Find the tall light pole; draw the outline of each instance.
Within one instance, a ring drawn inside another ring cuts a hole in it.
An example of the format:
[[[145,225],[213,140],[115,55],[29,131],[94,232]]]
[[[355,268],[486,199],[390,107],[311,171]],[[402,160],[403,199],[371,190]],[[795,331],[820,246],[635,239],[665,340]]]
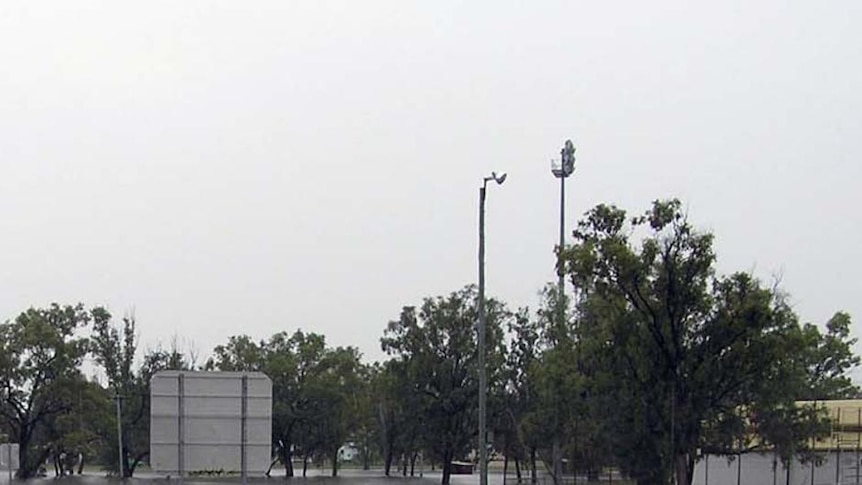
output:
[[[559,249],[562,250],[565,244],[565,180],[574,172],[575,152],[575,148],[571,140],[567,140],[560,152],[561,157],[559,165],[552,161],[552,172],[554,176],[560,179],[560,211],[559,234]],[[558,283],[558,303],[560,307],[559,314],[561,319],[560,324],[562,325],[564,317],[562,298],[564,291],[564,275],[560,271]]]
[[[560,152],[561,157],[558,165],[552,161],[552,172],[554,176],[560,179],[560,210],[559,233],[559,252],[565,248],[565,180],[574,172],[575,148],[571,140],[567,140]],[[564,275],[562,271],[558,271],[558,288],[557,301],[558,323],[557,331],[560,338],[565,327],[565,286]],[[560,483],[561,473],[561,455],[559,439],[555,434],[552,446],[553,474],[555,483]]]
[[[479,419],[478,438],[480,477],[480,485],[487,485],[488,481],[487,466],[486,411],[487,385],[487,378],[485,365],[486,339],[485,311],[484,304],[484,257],[485,247],[484,224],[486,189],[488,182],[492,180],[501,185],[507,177],[505,173],[499,175],[493,171],[490,177],[483,177],[483,183],[479,191],[479,231],[478,276],[478,322],[477,326],[478,340],[479,398]]]

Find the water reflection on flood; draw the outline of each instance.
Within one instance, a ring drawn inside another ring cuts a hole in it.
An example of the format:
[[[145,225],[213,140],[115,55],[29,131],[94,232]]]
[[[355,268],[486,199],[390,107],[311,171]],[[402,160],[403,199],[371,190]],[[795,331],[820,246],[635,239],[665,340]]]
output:
[[[287,483],[313,485],[392,485],[426,485],[439,484],[442,478],[439,471],[423,471],[422,476],[408,477],[397,476],[385,477],[381,470],[341,470],[338,477],[329,477],[329,470],[310,470],[307,477],[284,478],[282,470],[270,477],[250,477],[245,482],[251,485],[281,485]],[[213,484],[218,485],[230,485],[243,483],[240,477],[193,477],[180,480],[176,478],[169,479],[162,475],[147,473],[138,474],[133,478],[120,482],[115,478],[106,477],[104,473],[89,471],[82,475],[59,477],[50,476],[23,481],[15,480],[16,483],[40,484],[65,485],[129,485],[177,485],[184,483],[199,485]],[[475,485],[479,483],[478,475],[452,475],[451,480],[452,485]],[[8,473],[0,470],[0,483],[8,483]],[[497,480],[488,480],[492,483],[502,483],[502,476]]]

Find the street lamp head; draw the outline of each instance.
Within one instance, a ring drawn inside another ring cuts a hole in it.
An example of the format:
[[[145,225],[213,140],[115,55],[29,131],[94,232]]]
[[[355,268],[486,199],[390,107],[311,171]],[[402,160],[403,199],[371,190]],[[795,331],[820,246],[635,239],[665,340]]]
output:
[[[498,185],[503,184],[503,183],[506,179],[507,175],[506,173],[498,174],[496,172],[492,172],[490,176],[484,177],[483,181],[484,181],[485,185],[488,181],[494,180]]]

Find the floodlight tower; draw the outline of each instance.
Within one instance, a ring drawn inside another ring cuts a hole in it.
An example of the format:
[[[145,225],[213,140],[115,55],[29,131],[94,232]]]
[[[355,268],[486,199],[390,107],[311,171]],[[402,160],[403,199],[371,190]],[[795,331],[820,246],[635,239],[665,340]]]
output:
[[[558,249],[561,253],[565,246],[565,180],[574,172],[575,148],[571,140],[567,140],[560,152],[561,158],[559,164],[552,160],[552,172],[554,176],[560,179],[560,210],[559,233],[559,244]],[[558,321],[557,331],[563,332],[565,325],[565,283],[564,274],[560,267],[558,271],[557,315]],[[555,437],[553,443],[552,457],[553,463],[552,469],[556,483],[560,478],[561,472],[561,456],[559,439]]]
[[[571,140],[567,140],[560,152],[561,158],[559,164],[552,160],[552,172],[554,176],[560,179],[560,204],[559,249],[563,250],[565,242],[565,180],[574,172],[575,152],[575,148]],[[561,272],[559,278],[559,297],[562,297],[564,289],[564,278]]]
[[[560,152],[561,158],[559,164],[552,160],[552,172],[554,176],[560,179],[560,210],[559,233],[559,250],[562,251],[565,246],[565,180],[574,172],[575,152],[575,148],[571,140],[567,140]],[[564,275],[560,270],[558,282],[558,293],[557,297],[558,303],[559,323],[562,328],[565,319],[563,298],[565,289],[564,284]]]
[[[489,181],[493,181],[500,185],[506,180],[506,173],[498,174],[492,171],[491,176],[484,177],[479,193],[479,225],[478,286],[478,322],[477,326],[478,340],[479,398],[479,423],[478,436],[480,477],[480,485],[487,485],[488,481],[487,467],[486,410],[487,388],[487,378],[485,365],[486,341],[484,282],[484,257],[485,247],[484,224],[485,210],[486,188]]]

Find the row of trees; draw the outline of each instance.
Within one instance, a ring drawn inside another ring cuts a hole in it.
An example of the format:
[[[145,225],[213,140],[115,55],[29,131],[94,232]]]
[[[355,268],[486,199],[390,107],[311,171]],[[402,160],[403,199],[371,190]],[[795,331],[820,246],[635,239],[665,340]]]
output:
[[[53,304],[43,309],[32,308],[22,313],[13,321],[0,324],[0,432],[19,445],[19,478],[28,478],[37,474],[44,463],[51,460],[58,475],[74,472],[71,465],[76,464],[79,474],[87,459],[94,460],[116,471],[122,462],[122,476],[131,476],[135,469],[149,454],[149,379],[156,371],[171,369],[190,369],[194,366],[175,348],[171,350],[156,349],[148,351],[140,365],[135,366],[136,344],[134,318],[124,318],[120,329],[112,326],[110,314],[100,306],[87,311],[81,304],[63,306]],[[82,371],[82,364],[89,355],[99,364],[107,377],[106,385],[86,378]],[[124,444],[122,461],[115,446],[117,426],[115,408],[118,397],[126,411],[123,416]],[[91,326],[90,335],[86,337],[86,329]]]
[[[782,460],[809,453],[806,444],[829,428],[825,415],[796,401],[856,397],[861,393],[846,374],[860,362],[853,352],[849,316],[838,312],[824,327],[800,323],[783,293],[745,273],[716,274],[712,235],[695,230],[684,217],[678,201],[660,201],[636,218],[613,206],[598,206],[587,214],[574,233],[575,243],[558,252],[558,268],[575,287],[574,298],[565,298],[549,285],[538,310],[510,310],[502,301],[488,299],[486,357],[489,391],[489,444],[520,477],[527,473],[534,482],[543,469],[558,481],[564,456],[576,471],[595,476],[603,467],[616,466],[641,484],[691,483],[694,464],[702,452],[736,453],[761,447],[775,448]],[[136,365],[135,319],[127,318],[115,326],[104,308],[84,309],[81,305],[28,310],[0,327],[0,414],[4,431],[21,444],[19,477],[31,476],[46,458],[84,454],[128,476],[148,457],[149,378],[160,369],[193,369],[264,372],[273,380],[273,463],[283,462],[287,477],[296,474],[292,464],[328,461],[336,475],[338,449],[347,442],[354,443],[366,468],[379,459],[388,475],[396,465],[407,475],[420,459],[442,465],[443,483],[449,483],[451,461],[469,459],[477,444],[477,395],[476,290],[471,285],[445,296],[427,298],[417,306],[406,306],[386,328],[380,343],[390,359],[368,366],[354,347],[328,347],[322,334],[283,331],[260,341],[241,334],[216,347],[202,367],[175,349],[148,351]],[[79,369],[88,354],[102,367],[107,381],[100,384],[86,380]],[[115,399],[123,405],[124,450],[120,458],[115,446]]]

